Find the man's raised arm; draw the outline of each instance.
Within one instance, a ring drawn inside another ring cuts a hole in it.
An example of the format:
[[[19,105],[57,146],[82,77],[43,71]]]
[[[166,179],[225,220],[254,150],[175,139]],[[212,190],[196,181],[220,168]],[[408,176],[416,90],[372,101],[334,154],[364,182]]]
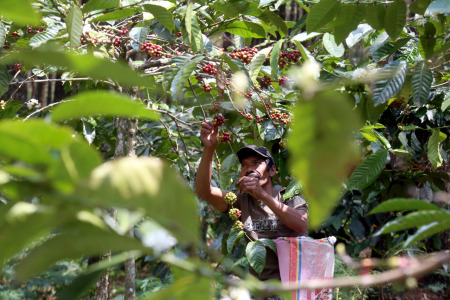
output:
[[[204,121],[201,126],[201,138],[204,148],[201,160],[198,168],[196,180],[196,192],[198,197],[206,201],[219,211],[224,212],[228,209],[228,205],[224,200],[226,192],[217,187],[213,187],[211,184],[213,159],[215,150],[218,142],[218,128],[214,125],[212,121]]]

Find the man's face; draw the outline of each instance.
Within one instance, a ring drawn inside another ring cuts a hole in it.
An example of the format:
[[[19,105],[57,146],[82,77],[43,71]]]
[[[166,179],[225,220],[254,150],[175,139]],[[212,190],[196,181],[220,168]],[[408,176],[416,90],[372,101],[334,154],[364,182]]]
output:
[[[275,168],[274,165],[271,169],[267,170],[267,166],[266,162],[264,158],[256,155],[252,155],[245,158],[241,160],[241,177],[245,176],[253,172],[259,173],[260,177],[260,182],[261,186],[262,186],[270,181],[275,172]]]

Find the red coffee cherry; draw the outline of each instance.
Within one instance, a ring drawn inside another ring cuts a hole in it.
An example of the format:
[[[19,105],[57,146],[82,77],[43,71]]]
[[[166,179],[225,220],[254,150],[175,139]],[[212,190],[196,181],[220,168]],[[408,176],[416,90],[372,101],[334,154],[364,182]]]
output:
[[[221,115],[217,115],[213,118],[213,122],[214,126],[218,127],[222,126],[225,122],[225,118]]]

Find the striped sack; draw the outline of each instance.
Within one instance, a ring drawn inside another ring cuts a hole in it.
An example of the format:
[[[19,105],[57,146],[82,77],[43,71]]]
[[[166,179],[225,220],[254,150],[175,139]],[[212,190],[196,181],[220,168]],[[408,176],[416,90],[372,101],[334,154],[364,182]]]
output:
[[[333,237],[317,240],[303,236],[301,237],[281,237],[274,240],[277,246],[278,257],[281,280],[284,285],[291,283],[298,283],[306,281],[310,279],[332,279],[334,274],[334,244],[337,238]],[[299,300],[332,300],[332,290],[328,288],[318,290],[300,290],[292,292],[292,299]]]

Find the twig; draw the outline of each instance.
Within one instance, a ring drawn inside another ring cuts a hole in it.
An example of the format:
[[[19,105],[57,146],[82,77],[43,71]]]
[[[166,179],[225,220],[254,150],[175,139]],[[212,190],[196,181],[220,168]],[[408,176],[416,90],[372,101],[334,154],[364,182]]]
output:
[[[189,78],[188,81],[188,82],[195,98],[199,104],[200,107],[204,118],[204,121],[206,121],[206,114],[201,103],[200,102],[195,92],[191,82]]]
[[[368,287],[376,286],[391,282],[405,281],[410,278],[419,278],[431,272],[436,269],[441,268],[443,264],[450,261],[450,251],[446,250],[429,256],[421,261],[411,265],[412,266],[401,267],[391,270],[372,275],[365,275],[353,277],[336,278],[332,280],[318,280],[314,279],[298,284],[291,284],[281,287],[267,287],[262,291],[266,294],[273,294],[277,292],[295,291],[296,290],[303,289],[312,290],[325,288],[348,287],[353,287],[357,286]]]
[[[70,78],[64,79],[60,78],[54,79],[49,79],[33,80],[29,80],[29,78],[26,79],[26,80],[19,82],[11,82],[10,85],[14,85],[21,84],[21,85],[27,83],[36,83],[53,82],[72,81],[83,81],[94,80],[91,78]],[[20,89],[21,86],[20,85],[18,89]]]
[[[25,81],[22,81],[18,88],[14,91],[8,101],[10,101],[22,86],[25,83],[30,79],[40,74],[45,71],[45,70],[49,68],[49,67],[46,68],[37,73],[32,75],[25,79]],[[17,72],[14,77],[11,81],[15,79],[19,73],[20,72]]]
[[[447,80],[446,82],[433,86],[430,87],[433,88],[434,88],[442,86],[450,83],[450,80]]]
[[[33,112],[26,117],[23,121],[25,121],[31,117],[32,116],[48,108],[56,105],[61,103],[73,101],[74,100],[63,100],[58,102],[52,103],[50,104]]]

